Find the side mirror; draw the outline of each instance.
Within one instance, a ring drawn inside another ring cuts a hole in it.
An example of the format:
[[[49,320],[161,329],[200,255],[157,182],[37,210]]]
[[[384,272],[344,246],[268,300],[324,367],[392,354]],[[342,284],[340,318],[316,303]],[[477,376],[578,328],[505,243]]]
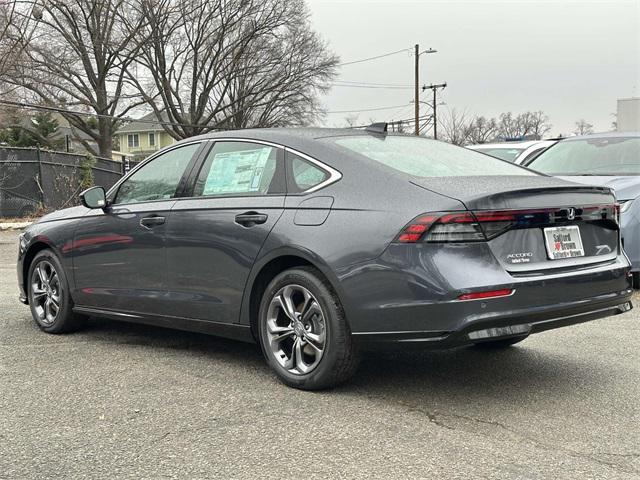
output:
[[[84,206],[91,209],[95,209],[99,208],[104,209],[107,205],[106,196],[104,188],[100,186],[95,186],[97,187],[92,187],[84,191],[80,194],[80,197]]]

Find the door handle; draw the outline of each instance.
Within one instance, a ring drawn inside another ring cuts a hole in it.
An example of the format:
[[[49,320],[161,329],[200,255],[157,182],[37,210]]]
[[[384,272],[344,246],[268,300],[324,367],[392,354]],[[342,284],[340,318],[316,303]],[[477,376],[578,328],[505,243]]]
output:
[[[145,228],[150,229],[156,226],[163,225],[165,222],[165,217],[154,215],[152,216],[145,217],[140,220],[140,226],[144,227]]]
[[[236,215],[235,222],[241,225],[248,227],[258,224],[263,224],[268,220],[268,215],[266,214],[251,211]]]

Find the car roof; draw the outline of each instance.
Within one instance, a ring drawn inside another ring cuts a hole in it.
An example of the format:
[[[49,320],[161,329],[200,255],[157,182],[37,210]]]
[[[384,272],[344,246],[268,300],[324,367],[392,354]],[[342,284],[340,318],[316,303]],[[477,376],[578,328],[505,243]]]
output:
[[[524,149],[539,143],[544,142],[549,140],[531,140],[533,141],[511,142],[490,143],[470,145],[466,148],[477,149],[489,149],[504,148],[502,149],[519,148]]]
[[[361,136],[374,135],[374,133],[361,129],[335,128],[294,127],[288,128],[261,128],[230,130],[212,132],[184,139],[176,144],[192,142],[196,140],[232,139],[237,140],[250,140],[268,142],[289,147],[311,155],[319,150],[326,152],[331,149],[330,145],[315,141],[322,138],[345,136]],[[410,135],[388,132],[387,136],[408,136]]]
[[[615,138],[627,138],[631,137],[636,138],[640,137],[640,132],[636,131],[623,132],[619,132],[611,132],[597,133],[586,135],[570,137],[561,140],[562,142],[583,140],[586,139]]]

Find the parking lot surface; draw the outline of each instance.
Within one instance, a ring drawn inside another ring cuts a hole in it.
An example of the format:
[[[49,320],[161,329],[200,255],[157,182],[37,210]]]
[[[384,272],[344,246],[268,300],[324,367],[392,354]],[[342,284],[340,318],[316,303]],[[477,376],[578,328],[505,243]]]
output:
[[[32,321],[28,308],[18,302],[15,272],[17,232],[0,232],[0,479],[85,478],[497,478],[532,479],[640,478],[640,308],[616,317],[536,335],[517,346],[498,353],[465,348],[452,351],[367,354],[352,382],[335,390],[315,393],[294,390],[281,385],[268,369],[255,346],[202,335],[96,319],[89,320],[86,330],[73,334],[57,336],[41,333]]]

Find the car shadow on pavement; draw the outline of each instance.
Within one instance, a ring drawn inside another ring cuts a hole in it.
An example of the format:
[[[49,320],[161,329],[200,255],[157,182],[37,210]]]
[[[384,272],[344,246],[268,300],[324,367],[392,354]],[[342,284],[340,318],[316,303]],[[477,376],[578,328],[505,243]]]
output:
[[[605,368],[559,352],[529,346],[525,343],[502,350],[484,350],[471,347],[440,351],[378,352],[365,352],[357,372],[353,379],[344,385],[325,393],[339,395],[382,395],[391,397],[408,398],[412,396],[440,398],[445,402],[457,397],[462,401],[482,401],[491,398],[531,399],[543,393],[550,396],[571,394],[571,389],[580,390],[605,383],[611,372]],[[232,365],[249,366],[268,382],[273,382],[273,375],[265,364],[258,346],[237,341],[202,334],[172,330],[164,328],[92,318],[80,334],[97,342],[102,341],[119,345],[136,345],[156,349],[183,350]]]

